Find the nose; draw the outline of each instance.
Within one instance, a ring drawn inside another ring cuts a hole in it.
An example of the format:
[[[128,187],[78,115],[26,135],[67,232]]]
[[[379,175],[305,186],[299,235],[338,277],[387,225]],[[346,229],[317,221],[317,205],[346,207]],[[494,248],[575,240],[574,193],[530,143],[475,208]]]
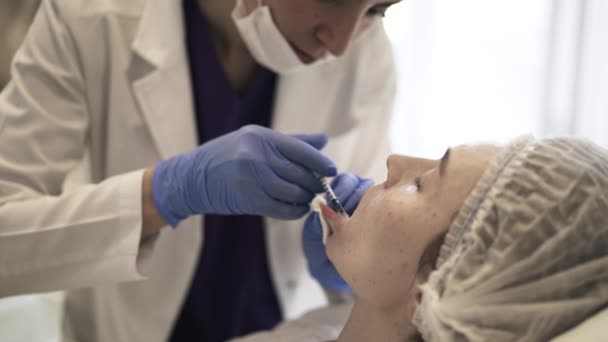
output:
[[[362,19],[362,13],[358,10],[356,11],[353,10],[341,13],[339,16],[337,15],[328,18],[327,22],[318,26],[315,31],[316,37],[327,50],[334,56],[341,56],[347,50],[348,46]]]
[[[412,178],[420,175],[436,166],[438,162],[435,160],[426,159],[394,154],[392,154],[387,159],[387,165],[388,173],[386,186],[389,187],[397,183],[404,178]]]
[[[387,167],[390,172],[392,170],[401,173],[407,170],[411,170],[417,172],[423,172],[428,170],[436,166],[438,162],[437,160],[428,159],[409,156],[393,154],[388,157],[387,162]]]
[[[394,154],[390,154],[386,161],[387,170],[390,172],[392,168],[393,170],[399,164],[400,160],[400,159],[405,158],[405,156]]]

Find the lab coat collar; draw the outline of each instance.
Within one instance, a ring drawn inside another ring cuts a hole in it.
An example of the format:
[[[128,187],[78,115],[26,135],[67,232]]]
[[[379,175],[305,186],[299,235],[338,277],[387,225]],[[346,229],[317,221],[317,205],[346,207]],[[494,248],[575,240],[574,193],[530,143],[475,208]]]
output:
[[[144,119],[162,160],[180,153],[194,149],[197,145],[198,139],[196,130],[190,73],[185,40],[182,4],[180,0],[148,0],[143,11],[139,26],[132,45],[132,54],[127,73]]]
[[[185,55],[185,39],[182,4],[182,1],[176,0],[148,0],[144,7],[138,31],[132,44],[132,50],[153,65],[158,67],[179,59]]]

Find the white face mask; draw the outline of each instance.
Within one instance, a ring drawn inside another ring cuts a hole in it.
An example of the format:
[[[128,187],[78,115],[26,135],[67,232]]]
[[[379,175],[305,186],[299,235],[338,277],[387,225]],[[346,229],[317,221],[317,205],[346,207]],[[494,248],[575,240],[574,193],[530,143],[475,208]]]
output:
[[[244,41],[253,57],[258,63],[279,74],[283,75],[295,73],[306,67],[321,64],[334,58],[329,54],[325,57],[310,64],[306,64],[301,61],[274,23],[269,7],[261,4],[261,0],[259,0],[257,8],[248,14],[244,4],[244,0],[237,0],[236,6],[232,13],[232,17]]]

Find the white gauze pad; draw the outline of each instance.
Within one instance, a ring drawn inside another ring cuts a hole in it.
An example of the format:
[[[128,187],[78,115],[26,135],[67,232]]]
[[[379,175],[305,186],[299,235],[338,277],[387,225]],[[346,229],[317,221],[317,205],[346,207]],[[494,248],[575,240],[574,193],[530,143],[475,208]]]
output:
[[[327,202],[323,195],[317,195],[313,200],[310,205],[311,210],[318,213],[319,219],[322,227],[323,239],[323,244],[325,245],[328,237],[330,234],[330,229],[328,224],[325,218],[321,212],[321,205],[327,205]]]

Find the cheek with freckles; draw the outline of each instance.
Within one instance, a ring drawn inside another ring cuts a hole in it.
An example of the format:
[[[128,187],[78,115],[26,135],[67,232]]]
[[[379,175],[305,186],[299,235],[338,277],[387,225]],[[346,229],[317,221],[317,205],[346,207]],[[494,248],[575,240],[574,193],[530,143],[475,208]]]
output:
[[[410,235],[407,223],[404,220],[403,211],[395,207],[385,205],[386,211],[372,211],[371,215],[366,215],[365,220],[360,220],[345,228],[344,240],[328,245],[328,254],[341,274],[359,296],[370,298],[374,298],[387,296],[393,298],[403,295],[404,286],[397,286],[393,284],[408,282],[416,264],[415,249],[409,244],[417,238]]]
[[[346,279],[359,297],[377,303],[384,303],[404,297],[407,286],[410,282],[415,271],[416,262],[410,255],[410,250],[407,246],[403,246],[395,241],[383,240],[381,244],[355,250],[353,254],[353,263],[351,266],[352,272],[349,271]]]

